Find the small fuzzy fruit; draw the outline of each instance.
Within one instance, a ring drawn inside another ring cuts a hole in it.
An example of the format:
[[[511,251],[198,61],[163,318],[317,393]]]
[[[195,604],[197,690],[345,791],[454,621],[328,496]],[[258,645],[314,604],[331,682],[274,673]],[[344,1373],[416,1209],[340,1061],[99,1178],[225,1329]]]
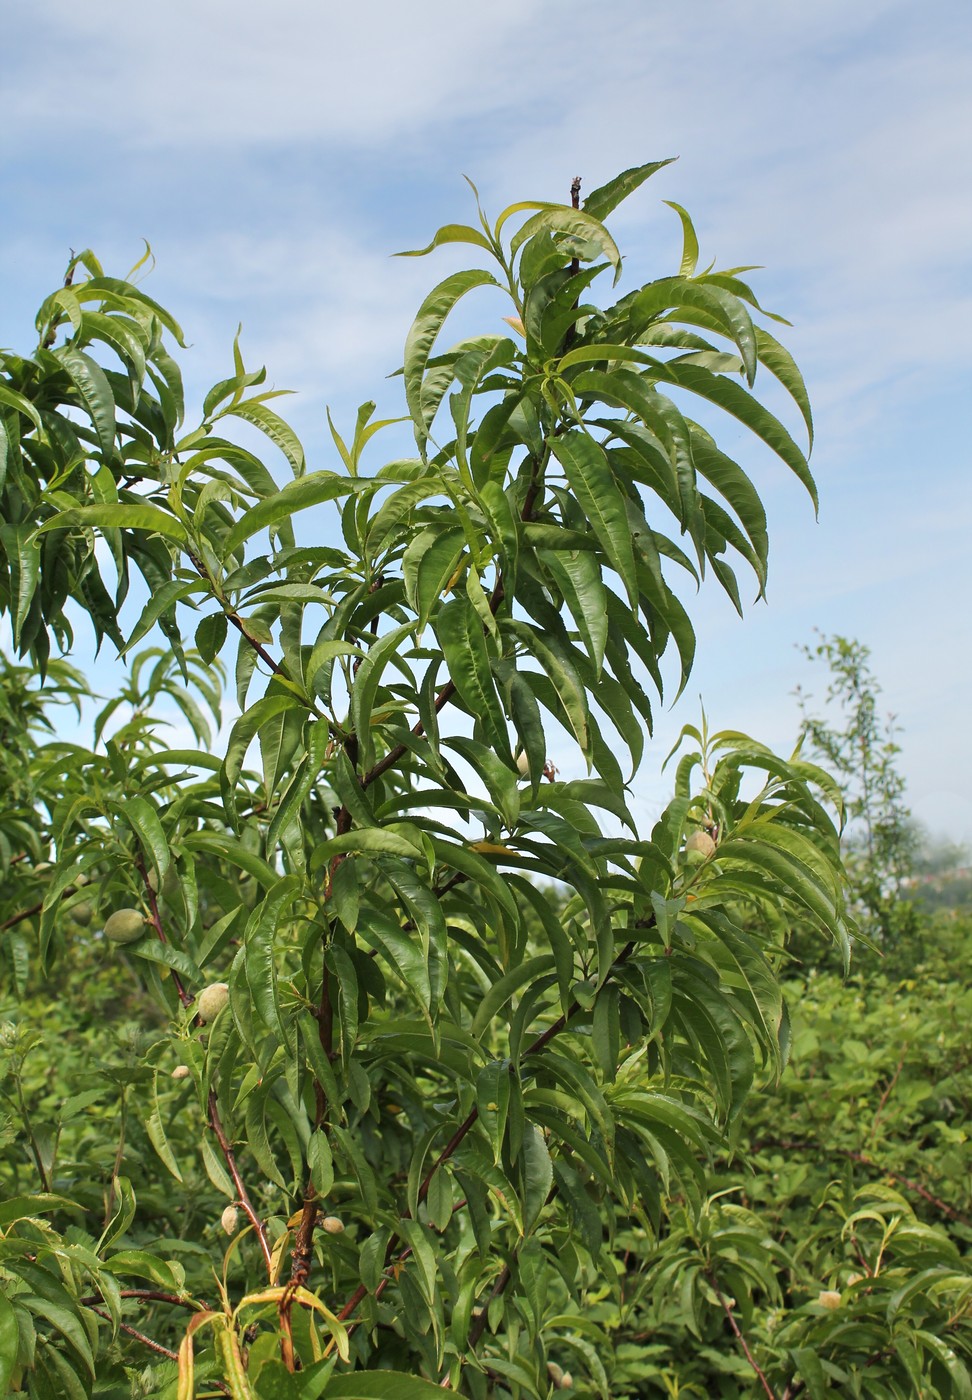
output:
[[[74,884],[78,887],[82,887],[90,883],[88,875],[82,872],[75,877]]]
[[[82,902],[73,906],[70,910],[70,915],[74,922],[83,927],[87,927],[92,921],[94,911],[91,904],[87,902]]]
[[[565,1371],[562,1376],[559,1386],[560,1389],[569,1389],[573,1387],[573,1379],[572,1375],[569,1371]]]
[[[322,1226],[326,1233],[333,1235],[337,1235],[344,1232],[345,1227],[340,1218],[330,1215],[323,1217]]]
[[[229,1001],[229,989],[226,983],[218,982],[208,986],[199,993],[196,1010],[200,1020],[204,1023],[212,1022]]]
[[[818,1296],[818,1304],[828,1310],[834,1310],[840,1307],[842,1299],[840,1291],[832,1290],[821,1290]]]
[[[44,873],[48,871],[52,868],[51,863],[46,861],[38,863],[34,867],[34,873],[37,874]]]
[[[687,840],[685,848],[687,854],[698,853],[704,858],[708,858],[715,852],[716,844],[712,837],[705,831],[699,830],[692,833]]]
[[[147,883],[149,887],[154,893],[158,893],[160,886],[157,872],[154,869],[147,874]]]
[[[171,1077],[175,1080],[182,1080],[190,1076],[190,1072],[189,1067],[181,1063],[175,1067],[171,1073]]]
[[[553,1382],[554,1386],[559,1389],[561,1386],[564,1374],[563,1370],[558,1363],[551,1360],[547,1362],[547,1371],[549,1379]]]
[[[126,908],[111,913],[104,926],[104,935],[109,941],[121,945],[132,943],[143,935],[146,925],[145,917],[138,909]]]
[[[521,750],[516,759],[518,773],[523,778],[528,778],[530,775],[530,766],[528,757],[525,751]]]
[[[220,1218],[220,1222],[223,1229],[227,1235],[231,1235],[235,1233],[238,1221],[238,1209],[233,1205],[229,1205],[224,1208]]]

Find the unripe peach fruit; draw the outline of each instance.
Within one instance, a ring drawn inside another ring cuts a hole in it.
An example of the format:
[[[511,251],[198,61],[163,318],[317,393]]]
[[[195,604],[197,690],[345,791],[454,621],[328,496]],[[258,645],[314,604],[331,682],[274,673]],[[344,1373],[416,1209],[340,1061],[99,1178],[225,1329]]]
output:
[[[119,945],[125,945],[134,942],[145,933],[146,921],[141,911],[133,908],[125,908],[111,913],[104,926],[104,935],[110,941]]]
[[[204,1023],[212,1022],[229,1001],[229,991],[227,983],[219,982],[208,986],[199,993],[196,1008],[199,1019]]]

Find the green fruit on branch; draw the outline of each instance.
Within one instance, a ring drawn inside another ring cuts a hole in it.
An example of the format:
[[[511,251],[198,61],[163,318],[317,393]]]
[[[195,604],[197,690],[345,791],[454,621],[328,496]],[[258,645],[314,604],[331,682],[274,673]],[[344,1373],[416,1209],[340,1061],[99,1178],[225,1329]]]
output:
[[[226,1206],[221,1215],[220,1222],[223,1229],[227,1235],[233,1235],[236,1231],[238,1220],[238,1209],[233,1205]]]
[[[131,908],[126,908],[114,912],[107,920],[104,927],[104,935],[110,941],[119,945],[125,945],[134,942],[144,934],[147,922],[144,915],[138,910]]]
[[[337,1216],[329,1215],[324,1217],[321,1223],[323,1228],[328,1234],[335,1235],[343,1233],[345,1229],[344,1223]]]
[[[703,830],[699,830],[692,833],[687,840],[685,847],[686,854],[698,854],[704,859],[713,855],[716,849],[716,844],[711,835]]]
[[[200,992],[197,1001],[196,1009],[199,1019],[204,1023],[211,1023],[229,1002],[229,989],[226,983],[220,982],[209,985]]]
[[[91,904],[87,902],[82,902],[73,906],[70,910],[70,915],[74,922],[83,927],[86,927],[91,924],[93,916],[93,908]]]
[[[182,1080],[190,1076],[190,1068],[183,1064],[175,1066],[171,1073],[171,1077],[175,1080]]]

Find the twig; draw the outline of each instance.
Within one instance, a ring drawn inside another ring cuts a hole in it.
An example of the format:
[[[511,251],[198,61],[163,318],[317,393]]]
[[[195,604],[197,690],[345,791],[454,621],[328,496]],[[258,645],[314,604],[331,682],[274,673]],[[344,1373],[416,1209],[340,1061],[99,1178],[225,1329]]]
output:
[[[43,901],[41,901],[31,907],[18,912],[0,924],[0,933],[5,931],[26,919],[43,910]]]
[[[208,1306],[198,1301],[171,1293],[158,1290],[141,1289],[120,1290],[118,1296],[124,1299],[132,1299],[143,1302],[162,1302],[181,1307],[194,1311]],[[99,1292],[77,1300],[81,1305],[92,1307],[104,1301],[103,1293]]]
[[[902,1071],[910,1046],[906,1043],[903,1049],[897,1066],[880,1099],[867,1140],[868,1147],[873,1142],[882,1113]]]
[[[510,1282],[512,1274],[509,1264],[505,1264],[496,1279],[486,1302],[480,1309],[469,1331],[467,1343],[468,1347],[473,1348],[478,1343],[487,1324],[489,1304],[503,1293]]]
[[[150,912],[150,921],[160,942],[166,946],[168,942],[161,920],[156,892],[150,881],[147,869],[142,855],[138,854],[135,859],[135,863],[141,877]],[[173,967],[170,971],[181,1004],[185,1008],[191,1004],[193,998],[187,991],[178,973]]]
[[[923,1185],[883,1165],[864,1152],[834,1146],[826,1147],[822,1144],[808,1141],[766,1138],[757,1140],[750,1145],[750,1150],[754,1152],[767,1148],[775,1148],[785,1152],[799,1151],[812,1152],[825,1156],[831,1153],[848,1159],[878,1172],[919,1195],[931,1205],[947,1217],[968,1224],[972,1223],[972,1217],[937,1197]]]
[[[729,1323],[730,1327],[748,1362],[760,1382],[768,1400],[777,1400],[776,1395],[750,1349],[748,1343],[737,1322],[731,1306],[722,1293],[711,1269],[706,1269],[706,1276],[716,1295]]]
[[[256,1212],[240,1174],[236,1163],[234,1151],[221,1122],[215,1091],[210,1089],[208,1101],[209,1121],[218,1141],[231,1176],[236,1187],[239,1201],[255,1230],[265,1261],[268,1277],[272,1283],[272,1256],[266,1233],[266,1229]]]
[[[135,1328],[124,1322],[119,1322],[120,1329],[135,1338],[155,1352],[164,1356],[173,1361],[178,1362],[179,1358],[177,1353],[163,1346]],[[107,1321],[111,1322],[110,1315],[96,1306],[92,1306],[91,1310]]]
[[[426,1200],[434,1174],[453,1156],[478,1119],[480,1113],[475,1106],[455,1131],[447,1144],[428,1170],[419,1188],[417,1199],[420,1204]],[[548,1043],[565,1029],[570,1020],[582,1007],[574,1000],[566,1011],[545,1031],[532,1042],[523,1055],[524,1059],[543,1050]],[[344,1321],[352,1315],[369,1292],[362,1284],[357,1289],[338,1314],[339,1320]],[[624,948],[612,964],[605,979],[605,984],[631,955],[636,944],[632,940]],[[390,1238],[386,1249],[385,1268],[389,1267],[393,1260],[396,1247],[401,1241],[401,1236],[394,1232]],[[643,923],[642,927],[650,927],[654,921],[654,916]],[[383,1279],[375,1296],[384,1288]],[[404,1219],[413,1218],[407,1211]],[[399,1260],[406,1256],[399,1255]],[[405,1255],[412,1251],[406,1250]]]

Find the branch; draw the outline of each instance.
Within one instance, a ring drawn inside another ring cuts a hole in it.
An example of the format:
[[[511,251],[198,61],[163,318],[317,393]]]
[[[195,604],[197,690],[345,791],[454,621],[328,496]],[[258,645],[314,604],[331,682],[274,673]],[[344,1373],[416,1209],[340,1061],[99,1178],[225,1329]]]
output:
[[[157,1290],[141,1289],[120,1290],[118,1296],[124,1299],[133,1299],[143,1302],[162,1302],[195,1311],[201,1309],[208,1310],[208,1306],[195,1300],[175,1294]],[[81,1305],[92,1307],[104,1300],[103,1294],[98,1292],[78,1300]]]
[[[906,1043],[903,1049],[897,1066],[880,1099],[867,1140],[868,1146],[873,1142],[882,1113],[902,1071],[910,1046]]]
[[[427,1172],[419,1188],[417,1199],[420,1204],[426,1200],[433,1176],[455,1153],[478,1119],[479,1111],[475,1106],[455,1131],[446,1146]],[[532,1042],[523,1055],[524,1059],[543,1050],[547,1044],[565,1029],[571,1019],[581,1008],[579,1002],[573,1001],[566,1011]],[[352,1315],[367,1295],[368,1289],[360,1285],[338,1314],[339,1320],[344,1321]],[[605,979],[606,984],[633,953],[635,945],[633,939],[622,950],[612,964]],[[386,1250],[385,1267],[389,1267],[393,1260],[394,1252],[401,1240],[401,1235],[392,1234]],[[654,916],[638,926],[649,927],[654,923]],[[387,1281],[383,1279],[375,1293],[376,1298]],[[399,1262],[411,1252],[408,1248],[399,1258]],[[403,1218],[412,1218],[409,1211]]]
[[[768,1400],[777,1400],[776,1395],[750,1349],[748,1343],[737,1322],[731,1306],[720,1290],[714,1274],[710,1268],[706,1268],[705,1274],[716,1295],[730,1325],[731,1329],[747,1360],[760,1382]]]
[[[502,1295],[511,1280],[512,1274],[510,1264],[505,1264],[496,1279],[485,1304],[481,1306],[468,1334],[467,1344],[468,1348],[474,1348],[480,1339],[488,1321],[488,1314],[489,1304],[496,1298]]]
[[[42,911],[43,907],[43,900],[33,906],[24,910],[18,912],[0,924],[0,932],[3,932],[13,927],[20,922]]]
[[[257,1214],[238,1170],[233,1149],[223,1127],[219,1113],[215,1091],[210,1089],[208,1101],[209,1123],[216,1136],[231,1176],[236,1187],[240,1204],[251,1222],[257,1235],[266,1265],[268,1278],[272,1283],[272,1257],[265,1226]]]
[[[154,1351],[175,1362],[179,1360],[178,1353],[167,1348],[125,1322],[119,1322],[119,1328]],[[90,1309],[106,1321],[111,1321],[110,1315],[95,1306]]]
[[[967,1224],[972,1224],[972,1217],[937,1197],[923,1185],[883,1165],[864,1152],[834,1146],[826,1147],[822,1144],[808,1141],[766,1138],[757,1140],[750,1145],[750,1151],[758,1151],[767,1148],[775,1148],[785,1152],[794,1151],[814,1152],[820,1155],[835,1154],[874,1170],[913,1191],[948,1218]]]
[[[135,864],[140,874],[150,910],[150,921],[160,942],[166,945],[168,941],[160,917],[156,891],[151,884],[143,857],[140,853],[136,857]],[[178,973],[173,968],[170,969],[172,980],[183,1008],[187,1008],[194,998],[188,994]]]

